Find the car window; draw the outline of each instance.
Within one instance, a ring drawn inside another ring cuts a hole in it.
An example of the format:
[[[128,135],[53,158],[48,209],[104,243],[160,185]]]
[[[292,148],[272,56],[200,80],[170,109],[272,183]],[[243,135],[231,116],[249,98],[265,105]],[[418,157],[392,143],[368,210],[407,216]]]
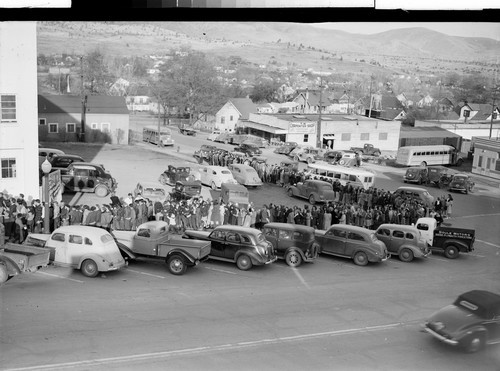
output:
[[[215,230],[211,233],[210,237],[214,239],[220,240],[224,240],[225,238],[225,231],[218,230]]]
[[[86,245],[93,245],[92,241],[88,238],[86,236],[84,240]]]
[[[226,235],[226,241],[231,242],[240,242],[240,238],[239,234],[232,232],[228,232]]]
[[[106,243],[114,240],[112,236],[108,233],[102,235],[101,234],[100,239],[102,243]]]
[[[406,239],[411,240],[415,239],[414,235],[411,233],[407,232],[405,235]]]
[[[82,236],[76,235],[69,235],[69,243],[80,244],[82,244],[83,240]]]
[[[147,238],[151,237],[150,231],[151,230],[147,229],[142,228],[144,229],[139,229],[137,232],[137,236],[142,237],[147,237]]]
[[[326,234],[326,235],[331,236],[339,237],[341,238],[345,238],[346,236],[346,231],[342,230],[334,229],[330,229]]]
[[[62,233],[54,233],[51,238],[52,240],[64,242],[65,240],[65,235]]]
[[[377,234],[383,236],[390,236],[390,230],[385,228],[382,228],[378,230]]]
[[[252,244],[251,238],[249,236],[242,234],[240,236],[241,238],[241,242],[247,244]]]
[[[404,238],[404,232],[398,230],[394,230],[392,236],[395,238]]]
[[[293,239],[299,241],[301,241],[303,238],[303,234],[301,232],[295,231],[293,233]]]
[[[423,230],[425,231],[429,230],[429,225],[422,223],[418,224],[417,224],[416,228],[419,230]]]
[[[292,239],[292,235],[293,235],[292,231],[284,230],[280,230],[279,233],[279,238],[282,239]]]
[[[264,230],[263,232],[266,237],[277,237],[277,230],[273,228],[264,228]]]
[[[360,234],[353,232],[349,232],[348,235],[348,239],[352,240],[363,241],[364,241],[364,237]]]

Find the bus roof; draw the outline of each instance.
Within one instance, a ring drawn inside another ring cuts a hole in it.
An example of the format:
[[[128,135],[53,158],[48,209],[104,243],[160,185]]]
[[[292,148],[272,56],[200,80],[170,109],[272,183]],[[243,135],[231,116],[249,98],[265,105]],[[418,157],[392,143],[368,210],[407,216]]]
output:
[[[454,149],[454,147],[453,146],[445,145],[423,145],[419,146],[404,146],[399,148],[400,150],[402,149],[406,149],[411,150],[409,149],[418,150],[443,150]]]
[[[368,170],[357,169],[346,167],[345,167],[338,165],[324,164],[314,163],[308,165],[308,168],[324,170],[328,170],[340,172],[347,174],[358,175],[369,175],[373,176],[375,174],[374,173]]]

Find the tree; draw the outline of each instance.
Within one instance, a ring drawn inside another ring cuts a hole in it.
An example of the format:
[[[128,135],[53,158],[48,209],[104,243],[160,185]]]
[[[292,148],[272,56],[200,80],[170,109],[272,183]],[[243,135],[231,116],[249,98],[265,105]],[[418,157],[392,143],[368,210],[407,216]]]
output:
[[[276,94],[278,88],[277,84],[273,81],[265,81],[258,84],[254,86],[253,90],[249,97],[254,103],[269,102],[273,101]]]
[[[163,107],[177,107],[180,113],[188,113],[192,123],[193,117],[197,117],[202,113],[215,113],[216,109],[222,105],[223,101],[223,97],[221,93],[221,87],[218,81],[216,72],[211,62],[207,60],[204,54],[199,52],[190,51],[186,54],[176,55],[169,64],[166,64],[161,67],[158,81],[153,84],[153,91],[157,91],[155,95]]]
[[[114,83],[114,79],[108,68],[107,64],[105,62],[105,56],[99,49],[95,49],[83,57],[83,71],[84,89],[91,95],[106,95],[110,86]]]

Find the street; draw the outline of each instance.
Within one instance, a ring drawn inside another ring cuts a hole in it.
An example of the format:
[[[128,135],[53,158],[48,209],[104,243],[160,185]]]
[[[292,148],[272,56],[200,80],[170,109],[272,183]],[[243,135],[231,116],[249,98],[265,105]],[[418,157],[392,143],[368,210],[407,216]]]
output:
[[[312,264],[305,264],[296,269],[290,268],[282,261],[240,272],[234,264],[211,261],[203,262],[182,276],[168,274],[164,261],[134,261],[121,271],[102,274],[95,278],[87,278],[78,271],[50,266],[39,271],[15,277],[0,288],[1,307],[0,318],[0,370],[144,370],[305,370],[423,370],[500,370],[500,347],[495,345],[475,354],[467,354],[437,341],[421,330],[421,325],[433,312],[450,303],[462,292],[478,288],[500,293],[500,241],[498,227],[500,223],[500,193],[486,186],[478,185],[474,193],[467,195],[454,193],[453,217],[445,223],[476,229],[475,251],[451,261],[439,253],[406,264],[394,257],[385,262],[361,267],[346,259],[321,256]],[[142,143],[130,148],[116,147],[94,148],[93,162],[102,163],[118,181],[118,196],[125,196],[140,181],[155,181],[168,164],[182,165],[202,143],[207,145],[206,134],[188,137],[175,133],[176,146],[164,149]],[[289,205],[308,203],[304,200],[290,198],[282,187],[265,184],[260,190],[250,189],[250,197],[257,207],[270,202]],[[402,169],[363,164],[377,173],[376,187],[393,190],[402,185]],[[66,202],[81,204],[110,203],[91,194],[64,194]],[[275,164],[284,157],[266,149],[268,161]],[[430,194],[441,195],[444,191],[428,186]],[[215,145],[229,149],[233,147],[219,143]],[[219,192],[209,191],[213,199]]]

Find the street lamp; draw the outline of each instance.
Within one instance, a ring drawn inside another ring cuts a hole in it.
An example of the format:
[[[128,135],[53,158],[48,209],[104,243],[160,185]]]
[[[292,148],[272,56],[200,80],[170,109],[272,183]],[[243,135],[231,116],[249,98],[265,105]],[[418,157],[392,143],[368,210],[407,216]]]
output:
[[[50,232],[50,215],[49,202],[50,198],[49,191],[49,181],[48,183],[49,174],[52,168],[52,164],[48,161],[47,157],[43,163],[42,162],[41,168],[44,174],[43,179],[42,186],[44,194],[45,207],[44,212],[45,213],[44,220],[44,233],[49,234]]]

